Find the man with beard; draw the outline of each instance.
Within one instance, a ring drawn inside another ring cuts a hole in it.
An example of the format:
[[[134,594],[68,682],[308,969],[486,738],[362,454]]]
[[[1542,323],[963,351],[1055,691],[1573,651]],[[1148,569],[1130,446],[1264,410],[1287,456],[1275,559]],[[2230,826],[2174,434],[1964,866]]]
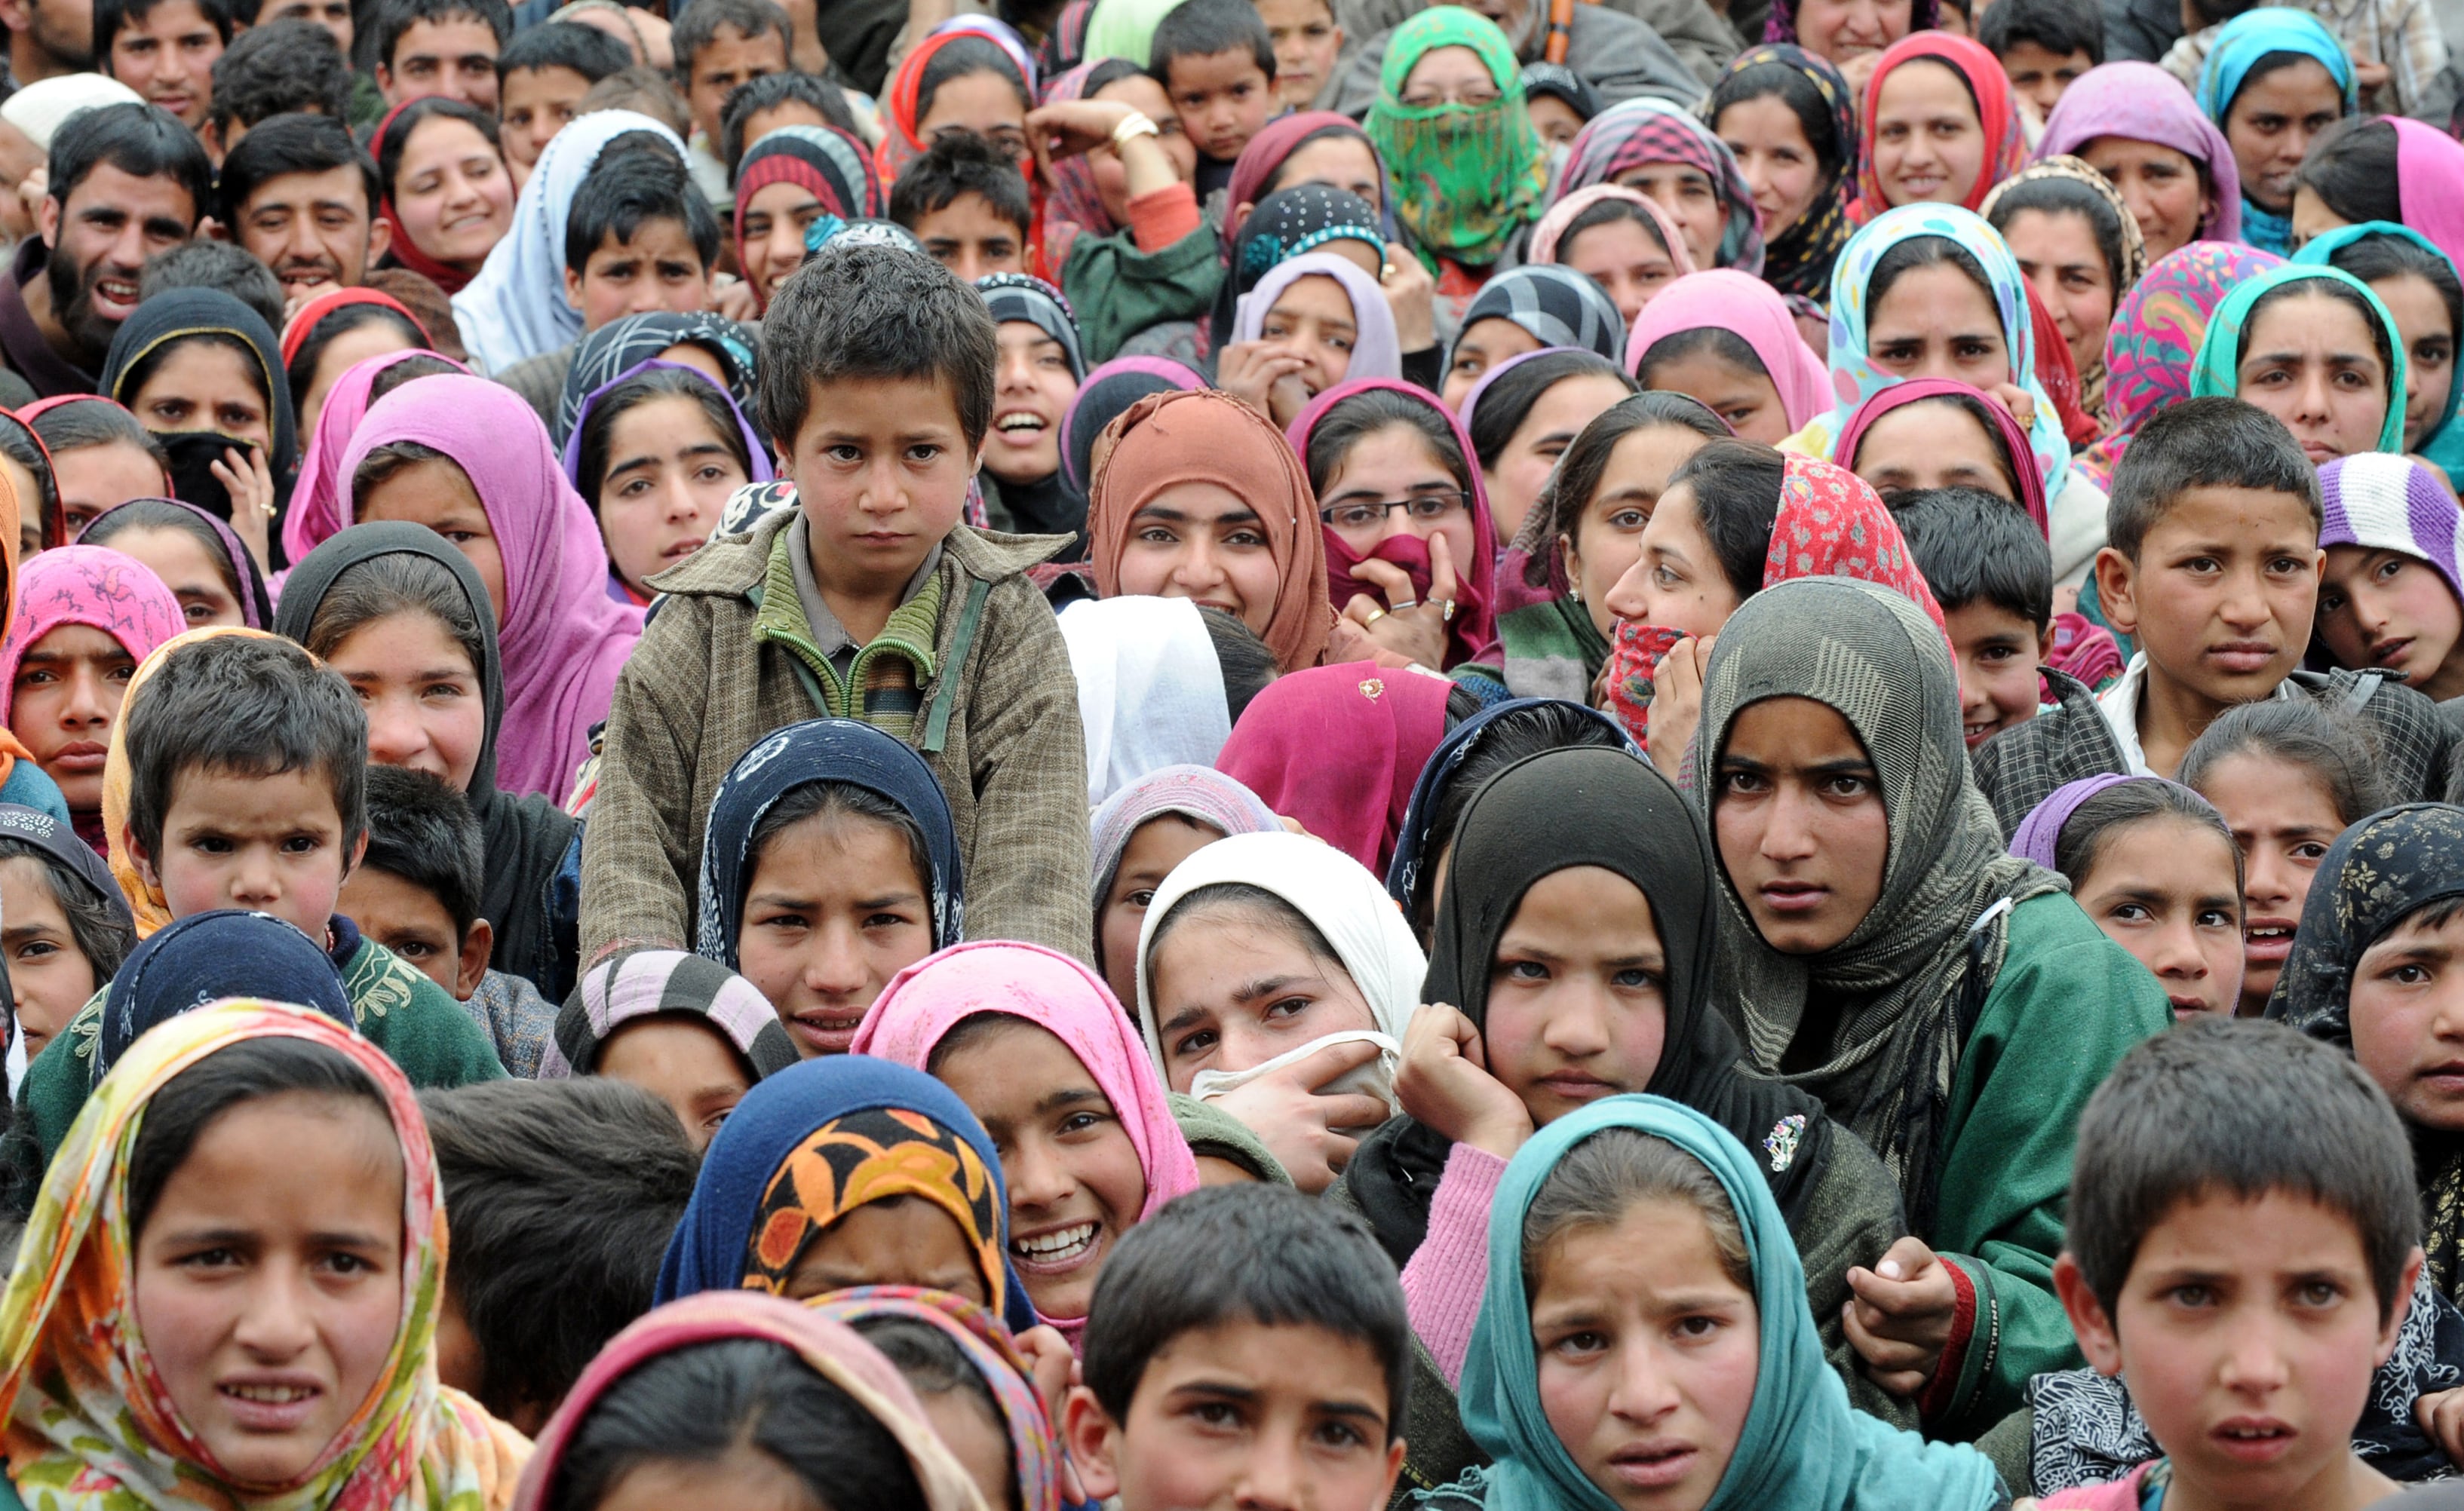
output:
[[[389,245],[390,226],[374,215],[379,196],[376,166],[341,120],[315,113],[277,115],[248,131],[223,161],[216,211],[223,234],[271,268],[290,304],[335,288],[363,284],[366,272]]]
[[[0,359],[40,396],[93,392],[112,339],[138,300],[140,273],[147,258],[190,237],[210,195],[211,166],[194,133],[158,106],[125,103],[81,111],[64,123],[54,137],[48,166],[48,192],[37,215],[37,236],[27,239],[0,282]]]
[[[92,67],[92,0],[0,0],[0,25],[8,30],[7,70],[11,80],[18,87],[42,79],[82,72]]]

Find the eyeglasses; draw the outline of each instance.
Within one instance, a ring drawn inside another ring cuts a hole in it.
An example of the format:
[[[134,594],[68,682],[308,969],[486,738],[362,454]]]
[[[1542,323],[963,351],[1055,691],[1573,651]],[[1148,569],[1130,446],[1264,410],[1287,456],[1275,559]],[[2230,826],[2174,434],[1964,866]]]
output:
[[[1405,511],[1413,523],[1433,527],[1441,525],[1469,509],[1469,495],[1462,490],[1418,493],[1409,498],[1390,500],[1353,500],[1319,509],[1322,524],[1347,537],[1371,536],[1382,529],[1387,515],[1397,510]]]

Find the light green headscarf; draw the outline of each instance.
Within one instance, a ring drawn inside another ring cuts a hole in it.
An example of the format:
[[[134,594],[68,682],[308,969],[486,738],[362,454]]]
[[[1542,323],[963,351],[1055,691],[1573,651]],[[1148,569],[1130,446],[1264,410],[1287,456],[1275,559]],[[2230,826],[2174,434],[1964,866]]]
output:
[[[1383,60],[1378,97],[1364,124],[1393,185],[1397,218],[1415,234],[1434,273],[1434,252],[1475,269],[1494,264],[1518,230],[1537,219],[1547,185],[1547,156],[1524,105],[1519,59],[1499,27],[1476,12],[1451,3],[1424,10],[1394,29]],[[1404,105],[1401,97],[1412,69],[1431,51],[1446,46],[1466,47],[1479,55],[1500,94],[1493,103],[1477,106],[1451,103],[1422,108]],[[1103,0],[1108,7],[1127,0]]]
[[[1120,58],[1133,62],[1143,69],[1149,64],[1154,34],[1161,20],[1184,0],[1099,0],[1090,15],[1082,55],[1088,59]]]
[[[2190,387],[2192,397],[2236,397],[2244,329],[2257,301],[2272,291],[2291,282],[2315,279],[2340,283],[2359,293],[2384,332],[2391,361],[2388,383],[2389,400],[2374,451],[2403,453],[2407,365],[2403,340],[2389,311],[2365,283],[2331,266],[2294,263],[2276,268],[2236,286],[2214,311],[2192,365]]]
[[[1547,1420],[1537,1383],[1538,1365],[1523,1272],[1523,1233],[1528,1211],[1558,1163],[1580,1142],[1607,1128],[1628,1128],[1664,1140],[1705,1166],[1725,1190],[1745,1237],[1759,1325],[1759,1368],[1746,1425],[1706,1511],[1839,1511],[1846,1507],[1903,1506],[1940,1511],[1982,1511],[2005,1502],[1999,1479],[1989,1459],[1969,1446],[1933,1443],[1852,1409],[1843,1383],[1826,1362],[1805,1294],[1801,1262],[1766,1181],[1746,1149],[1716,1124],[1686,1106],[1653,1096],[1621,1094],[1551,1122],[1523,1146],[1503,1176],[1490,1221],[1487,1281],[1462,1379],[1463,1426],[1495,1462],[1483,1472],[1485,1511],[1617,1511],[1617,1502],[1584,1474]]]

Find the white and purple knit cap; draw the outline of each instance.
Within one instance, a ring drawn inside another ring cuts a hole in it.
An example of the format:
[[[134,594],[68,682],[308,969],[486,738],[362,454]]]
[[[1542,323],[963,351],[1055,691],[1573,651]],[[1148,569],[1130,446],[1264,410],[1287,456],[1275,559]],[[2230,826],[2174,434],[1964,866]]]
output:
[[[2438,572],[2460,602],[2464,602],[2464,563],[2459,563],[2459,504],[2425,466],[2402,454],[2365,451],[2335,459],[2320,468],[2323,511],[2320,546],[2351,545],[2401,553],[2426,561]]]

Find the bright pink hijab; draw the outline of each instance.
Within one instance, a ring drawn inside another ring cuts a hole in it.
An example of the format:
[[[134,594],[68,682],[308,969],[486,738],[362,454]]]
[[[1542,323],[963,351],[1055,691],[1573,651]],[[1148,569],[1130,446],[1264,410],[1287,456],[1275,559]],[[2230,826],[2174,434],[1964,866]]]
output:
[[[1776,389],[1792,433],[1836,406],[1824,359],[1806,343],[1781,296],[1764,280],[1728,269],[1688,273],[1659,292],[1639,313],[1625,346],[1628,371],[1636,371],[1652,345],[1670,336],[1705,327],[1724,329],[1743,339],[1754,352]]]
[[[2460,266],[2464,266],[2464,144],[2435,127],[2421,121],[2392,116],[2386,118],[2397,136],[2398,149],[2399,203],[2404,224],[2425,236]]]
[[[135,558],[104,546],[68,545],[41,553],[29,559],[19,575],[17,610],[0,646],[0,719],[6,719],[13,702],[13,679],[27,650],[63,624],[99,628],[120,644],[136,661],[143,662],[159,645],[187,628],[178,600],[154,573]]]
[[[435,352],[416,349],[387,353],[362,361],[344,371],[331,389],[300,458],[293,493],[280,526],[285,560],[296,563],[349,523],[346,476],[339,461],[369,407],[371,387],[380,373],[407,359],[419,356],[451,362]],[[452,362],[453,367],[468,372],[461,362]]]
[[[1143,1221],[1171,1200],[1199,1189],[1197,1161],[1171,1112],[1165,1087],[1127,1012],[1100,976],[1066,954],[1039,946],[1008,941],[980,941],[952,946],[906,968],[889,982],[858,1026],[850,1050],[925,1071],[939,1043],[961,1022],[985,1013],[1021,1018],[1051,1033],[1081,1062],[1122,1122],[1145,1176],[1146,1193],[1137,1219]],[[1045,1318],[1076,1346],[1087,1319]]]
[[[377,447],[408,440],[440,451],[462,469],[481,502],[502,558],[506,594],[499,630],[505,687],[505,709],[498,740],[498,786],[512,793],[540,793],[561,803],[587,750],[588,730],[607,714],[618,675],[643,631],[643,611],[606,596],[608,561],[593,513],[566,479],[544,427],[527,403],[507,387],[476,377],[440,376],[404,385],[369,408],[341,458],[336,475],[348,480]]]
[[[1447,733],[1446,702],[1454,684],[1440,676],[1410,669],[1389,670],[1368,661],[1313,668],[1279,678],[1251,700],[1218,757],[1216,768],[1250,788],[1274,813],[1298,821],[1309,834],[1343,851],[1377,876],[1386,873],[1419,774]]]
[[[2040,532],[2050,535],[2049,515],[2043,479],[2035,464],[2027,433],[1999,400],[1958,381],[1920,377],[1893,384],[1875,393],[1855,411],[1835,443],[1833,461],[1853,472],[1858,451],[1866,432],[1879,418],[1907,405],[1944,398],[1967,400],[1971,410],[1980,409],[2013,478],[2018,503]]]

